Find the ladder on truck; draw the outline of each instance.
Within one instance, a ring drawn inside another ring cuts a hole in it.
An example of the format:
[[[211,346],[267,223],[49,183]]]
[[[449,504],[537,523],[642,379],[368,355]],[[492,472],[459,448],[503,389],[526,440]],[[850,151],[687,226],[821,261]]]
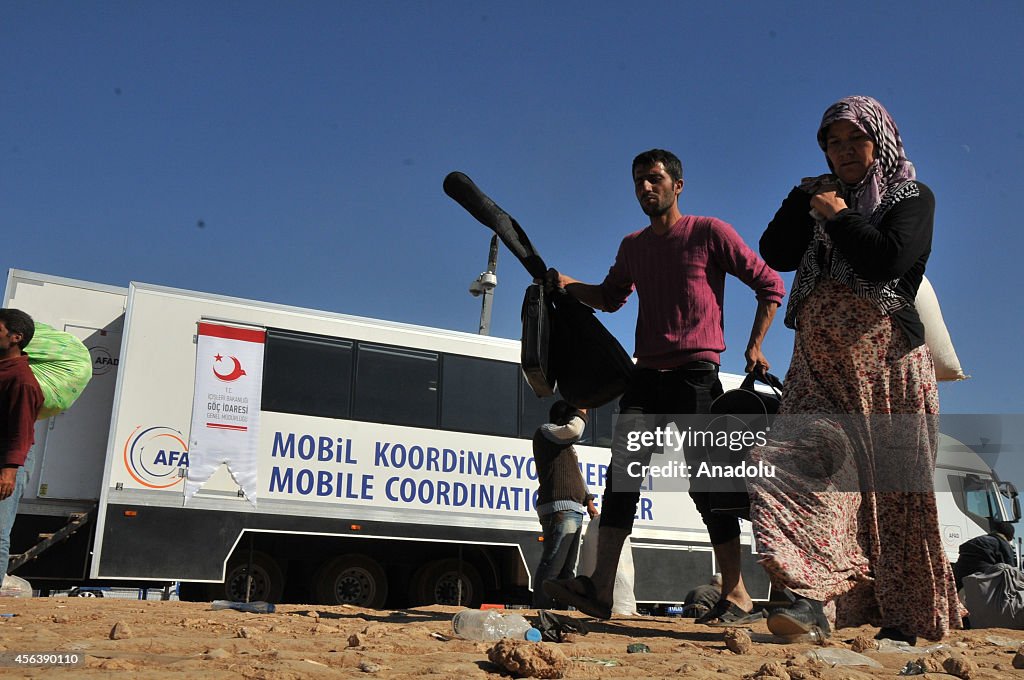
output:
[[[21,554],[11,554],[9,557],[8,572],[12,573],[21,566],[38,557],[48,549],[65,541],[75,534],[89,522],[95,509],[95,507],[83,512],[77,512],[69,513],[67,523],[55,532],[38,534],[38,542]]]

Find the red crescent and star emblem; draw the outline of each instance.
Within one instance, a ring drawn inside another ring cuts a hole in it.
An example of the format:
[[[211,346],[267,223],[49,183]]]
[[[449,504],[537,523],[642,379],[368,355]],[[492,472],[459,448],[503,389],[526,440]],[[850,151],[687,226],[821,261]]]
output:
[[[228,357],[233,363],[233,367],[231,371],[225,374],[218,372],[216,365],[214,365],[213,370],[214,375],[220,380],[226,382],[232,382],[237,380],[246,374],[239,361],[234,355]],[[224,360],[224,357],[219,353],[214,356],[215,364],[221,362]]]

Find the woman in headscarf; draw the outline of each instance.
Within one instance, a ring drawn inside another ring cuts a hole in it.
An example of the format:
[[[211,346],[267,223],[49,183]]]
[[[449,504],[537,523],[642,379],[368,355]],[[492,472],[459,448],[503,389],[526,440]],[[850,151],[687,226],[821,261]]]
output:
[[[914,302],[931,248],[935,199],[908,161],[894,121],[878,100],[851,95],[827,108],[816,135],[831,173],[805,179],[791,191],[760,240],[760,252],[769,265],[779,271],[797,271],[784,323],[797,331],[779,416],[767,446],[753,450],[752,459],[776,466],[776,477],[748,480],[756,542],[763,564],[776,584],[785,588],[793,604],[770,613],[768,627],[781,637],[806,633],[816,626],[827,635],[830,627],[824,611],[834,602],[837,627],[869,624],[881,627],[877,637],[916,643],[916,635],[937,641],[960,622],[960,609],[952,576],[941,541],[932,482],[937,444],[938,397],[933,364]]]

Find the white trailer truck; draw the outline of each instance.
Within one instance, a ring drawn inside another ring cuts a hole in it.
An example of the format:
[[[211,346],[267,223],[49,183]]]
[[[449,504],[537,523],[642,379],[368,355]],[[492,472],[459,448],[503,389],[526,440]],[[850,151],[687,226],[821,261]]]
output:
[[[12,536],[12,570],[39,588],[179,582],[181,597],[344,603],[375,607],[431,603],[529,602],[530,575],[541,553],[530,437],[546,416],[550,401],[535,398],[520,375],[519,342],[137,283],[121,288],[14,270],[9,272],[4,302],[83,339],[94,359],[94,379],[71,410],[37,424],[35,467]],[[712,552],[698,514],[685,493],[646,493],[638,507],[633,543],[638,602],[675,603],[715,571]],[[952,559],[961,540],[986,532],[989,518],[1017,520],[1019,507],[1005,508],[1002,498],[1016,495],[970,449],[944,441],[936,483],[944,496],[941,522]],[[601,494],[607,467],[613,406],[596,409],[579,452],[583,474],[592,491]],[[756,599],[769,599],[771,587],[750,551],[744,551],[744,578]],[[262,359],[250,362],[240,345],[217,345],[216,355],[205,356],[207,338],[230,343],[260,338]],[[231,393],[240,376],[261,378],[255,399]],[[212,470],[192,496],[185,471]],[[207,430],[241,443],[217,449]],[[729,387],[739,376],[722,376]]]

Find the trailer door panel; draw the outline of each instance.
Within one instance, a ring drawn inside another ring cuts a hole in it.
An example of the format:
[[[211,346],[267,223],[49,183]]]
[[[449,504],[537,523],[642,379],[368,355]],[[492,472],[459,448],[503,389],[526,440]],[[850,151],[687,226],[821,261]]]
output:
[[[82,325],[64,324],[64,330],[78,337],[88,348],[93,361],[93,376],[85,389],[69,410],[50,419],[43,451],[38,490],[38,498],[89,500],[98,499],[102,480],[121,341],[120,333]]]

